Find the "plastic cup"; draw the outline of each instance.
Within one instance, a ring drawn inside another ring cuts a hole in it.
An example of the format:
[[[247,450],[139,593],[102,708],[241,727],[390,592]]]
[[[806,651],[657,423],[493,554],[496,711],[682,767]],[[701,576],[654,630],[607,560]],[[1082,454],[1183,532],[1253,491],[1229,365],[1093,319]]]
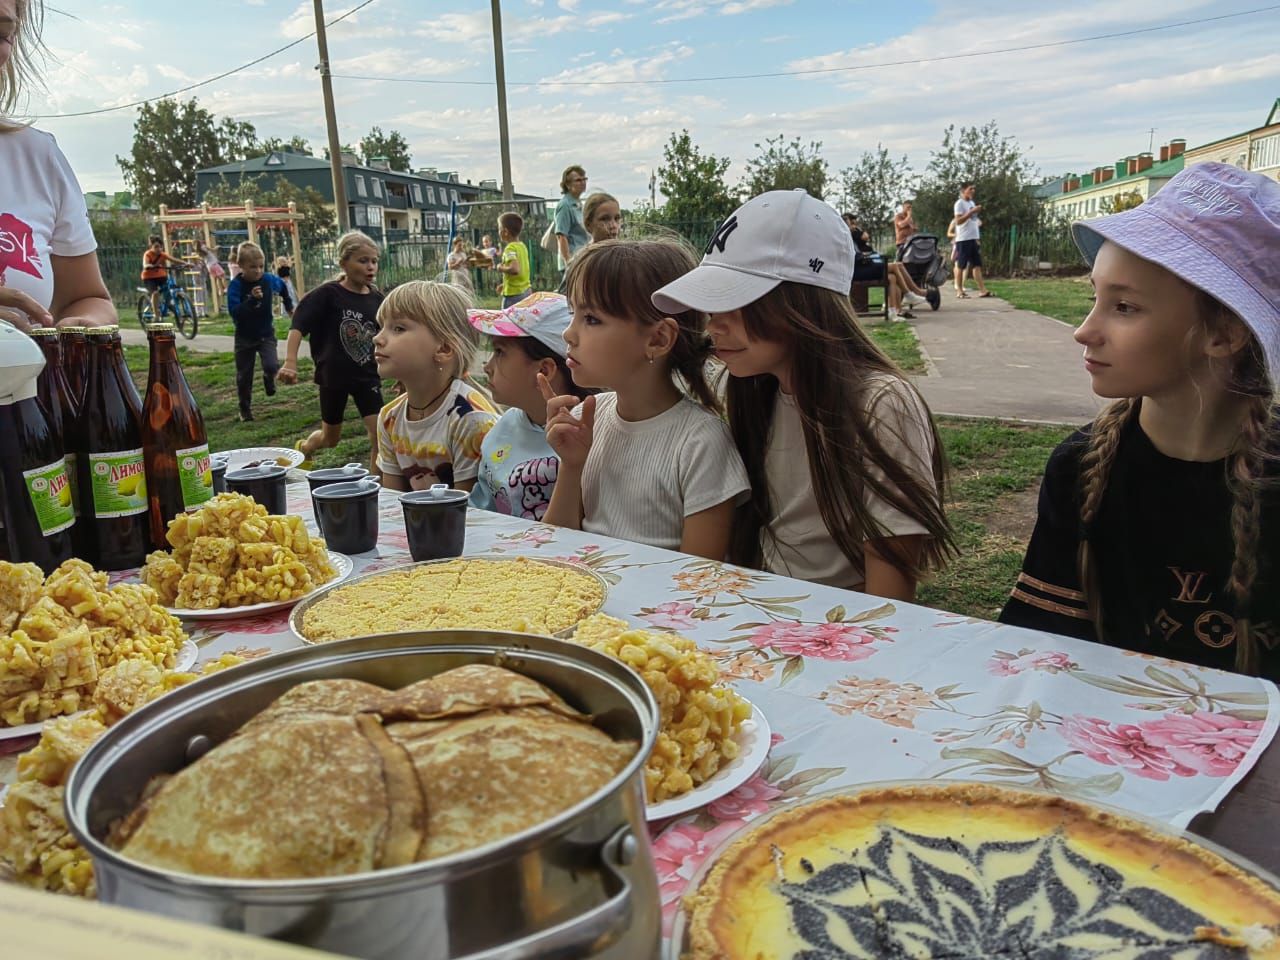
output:
[[[461,557],[465,543],[466,513],[469,497],[466,492],[449,488],[444,484],[437,484],[425,490],[411,491],[401,495],[400,500],[403,509],[410,553],[415,562]]]
[[[306,476],[310,491],[313,498],[313,511],[318,527],[320,523],[319,509],[315,506],[314,493],[318,488],[331,484],[357,481],[369,475],[369,471],[357,462],[351,462],[341,467],[312,470]]]
[[[313,494],[313,504],[316,511],[320,530],[328,548],[344,554],[364,553],[376,548],[378,533],[378,504],[380,484],[377,478],[366,477],[354,482],[327,484],[316,489]]]
[[[227,491],[250,496],[257,502],[265,507],[269,515],[287,515],[286,478],[287,469],[276,464],[260,464],[260,465],[227,471],[225,475]]]

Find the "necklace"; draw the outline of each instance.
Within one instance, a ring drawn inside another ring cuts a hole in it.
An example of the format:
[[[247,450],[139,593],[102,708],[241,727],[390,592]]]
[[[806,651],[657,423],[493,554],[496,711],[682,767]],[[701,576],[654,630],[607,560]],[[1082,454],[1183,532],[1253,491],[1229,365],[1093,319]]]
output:
[[[406,399],[406,406],[412,411],[424,412],[432,407],[436,402],[440,400],[452,385],[452,380],[446,384],[444,389],[439,392],[427,405],[421,406],[416,406],[410,403]]]

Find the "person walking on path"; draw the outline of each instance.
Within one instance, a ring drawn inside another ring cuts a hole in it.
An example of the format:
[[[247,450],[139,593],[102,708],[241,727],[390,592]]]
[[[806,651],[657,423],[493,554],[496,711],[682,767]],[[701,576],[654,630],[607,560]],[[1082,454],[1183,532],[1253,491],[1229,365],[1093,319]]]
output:
[[[982,274],[982,262],[980,250],[980,219],[978,215],[983,206],[974,202],[976,187],[973,182],[965,182],[962,186],[959,198],[954,205],[956,229],[954,251],[954,279],[957,298],[965,298],[969,295],[965,292],[965,273],[969,273],[976,282],[980,297],[992,297],[991,293],[986,289]]]
[[[557,240],[559,270],[564,271],[575,254],[590,242],[590,236],[585,229],[581,197],[586,188],[588,179],[582,165],[571,165],[563,172],[561,182],[562,196],[555,209],[553,225]]]

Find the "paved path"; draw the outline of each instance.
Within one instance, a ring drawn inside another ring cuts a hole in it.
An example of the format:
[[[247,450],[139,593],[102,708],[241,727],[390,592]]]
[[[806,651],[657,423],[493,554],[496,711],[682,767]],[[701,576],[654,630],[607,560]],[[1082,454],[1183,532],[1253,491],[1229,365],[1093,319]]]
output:
[[[179,347],[184,346],[193,351],[202,353],[223,352],[232,353],[234,346],[234,337],[227,335],[209,335],[200,333],[192,340],[187,340],[179,334],[177,340]],[[136,327],[129,327],[121,324],[121,336],[123,343],[133,345],[147,345],[146,333]],[[308,341],[303,340],[298,353],[300,358],[310,356]],[[284,358],[285,344],[281,339],[278,350],[282,363]]]
[[[941,310],[916,309],[913,325],[930,366],[929,375],[915,380],[935,414],[1074,424],[1082,424],[1092,419],[1105,401],[1094,396],[1082,360],[1082,347],[1074,341],[1072,327],[1034,312],[1016,309],[999,298],[956,299],[949,286],[943,290]]]

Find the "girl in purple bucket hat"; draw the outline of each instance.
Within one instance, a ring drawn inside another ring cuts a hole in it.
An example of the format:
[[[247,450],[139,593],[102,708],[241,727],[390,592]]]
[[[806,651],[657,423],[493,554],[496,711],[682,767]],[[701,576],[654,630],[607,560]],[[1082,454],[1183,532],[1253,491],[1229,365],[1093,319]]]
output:
[[[1074,239],[1092,268],[1096,304],[1076,333],[1095,394],[1115,400],[1095,421],[1070,437],[1050,456],[1039,498],[1038,518],[1017,583],[999,619],[1007,623],[1095,640],[1149,654],[1280,680],[1280,498],[1276,490],[1278,438],[1276,391],[1280,367],[1280,184],[1228,165],[1205,163],[1186,168],[1145,204],[1124,213],[1071,225]]]

